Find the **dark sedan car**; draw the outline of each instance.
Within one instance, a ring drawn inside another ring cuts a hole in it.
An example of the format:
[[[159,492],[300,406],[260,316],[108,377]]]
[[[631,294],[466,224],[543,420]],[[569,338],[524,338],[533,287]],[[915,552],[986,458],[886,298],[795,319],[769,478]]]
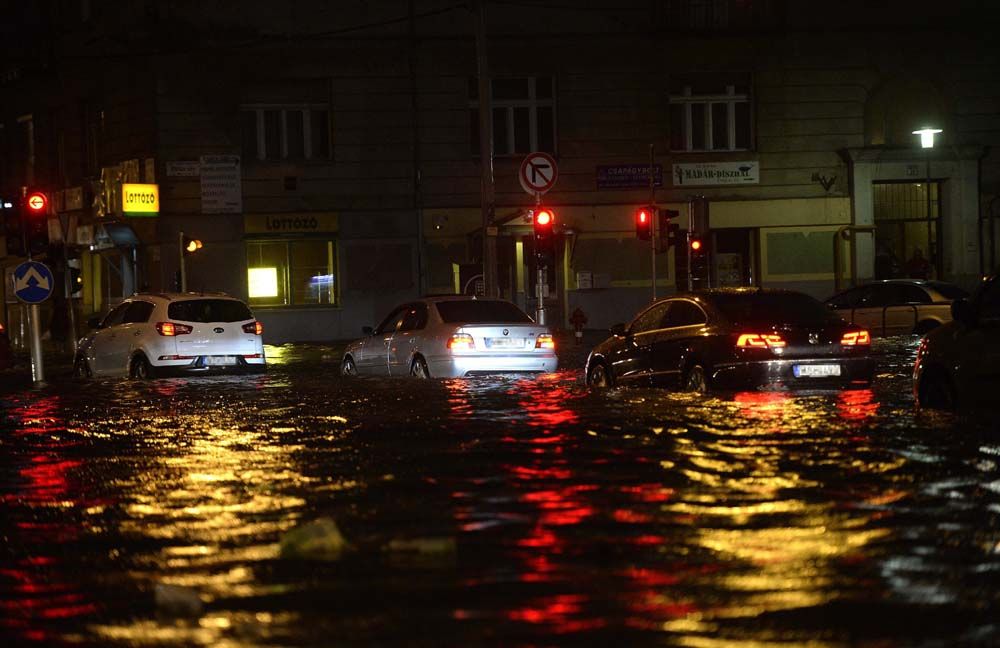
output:
[[[921,407],[939,409],[1000,408],[1000,290],[1000,276],[993,276],[985,280],[970,300],[958,299],[952,303],[953,320],[929,333],[921,342],[914,368],[913,392],[917,402]]]
[[[740,389],[764,387],[797,388],[863,387],[871,383],[876,364],[870,353],[870,336],[866,330],[843,320],[814,298],[792,291],[749,289],[719,289],[675,296],[658,301],[642,310],[628,325],[619,324],[611,329],[612,336],[593,349],[586,363],[586,383],[596,386],[635,384],[703,391],[710,389]]]

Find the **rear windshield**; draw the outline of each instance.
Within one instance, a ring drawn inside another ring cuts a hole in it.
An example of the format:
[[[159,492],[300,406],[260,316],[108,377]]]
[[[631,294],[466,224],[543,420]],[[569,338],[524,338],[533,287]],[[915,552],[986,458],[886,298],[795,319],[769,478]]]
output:
[[[953,284],[943,282],[931,281],[927,284],[947,299],[953,300],[960,298],[966,298],[970,295],[966,291]]]
[[[840,321],[839,317],[817,300],[807,295],[799,293],[751,293],[747,294],[721,294],[713,296],[712,301],[728,320],[736,324],[772,325],[793,324],[813,324]]]
[[[447,323],[491,323],[495,322],[506,323],[532,323],[532,319],[515,305],[509,302],[496,300],[457,300],[436,302],[436,306],[443,321]]]
[[[168,318],[175,321],[205,323],[246,321],[254,318],[247,305],[239,301],[220,299],[193,299],[169,303],[168,308]]]

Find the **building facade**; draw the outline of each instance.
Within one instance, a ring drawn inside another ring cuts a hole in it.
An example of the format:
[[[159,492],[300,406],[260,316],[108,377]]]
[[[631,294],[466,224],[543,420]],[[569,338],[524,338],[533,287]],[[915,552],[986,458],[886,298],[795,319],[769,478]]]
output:
[[[174,290],[182,262],[188,290],[221,290],[248,300],[265,326],[265,341],[328,341],[355,337],[397,303],[420,294],[474,291],[480,284],[485,235],[495,243],[498,292],[532,312],[538,305],[529,211],[540,201],[518,181],[521,164],[531,152],[549,152],[558,164],[558,180],[540,200],[557,213],[557,259],[545,272],[547,322],[563,327],[577,308],[595,329],[626,319],[653,296],[652,265],[659,296],[687,287],[690,260],[696,287],[749,285],[794,288],[822,298],[853,282],[918,272],[969,286],[997,265],[996,197],[1000,191],[1000,81],[989,15],[972,16],[962,2],[913,10],[913,3],[844,3],[835,16],[815,16],[803,3],[727,0],[604,3],[486,2],[476,5],[390,0],[374,3],[290,3],[55,2],[8,10],[49,39],[8,52],[2,87],[2,196],[16,196],[23,186],[43,188],[55,198],[51,218],[66,240],[49,248],[52,264],[61,268],[63,248],[83,269],[75,324],[136,290]],[[674,212],[681,232],[690,228],[694,205],[707,205],[706,252],[689,256],[684,241],[660,253],[635,236],[634,212],[650,202]],[[484,231],[480,107],[490,111],[494,210]],[[124,183],[157,184],[159,215],[129,216],[122,207]],[[7,281],[4,318],[17,338],[21,314]],[[933,149],[922,149],[913,131],[927,125],[941,130]],[[202,250],[185,256],[179,248],[181,234],[202,240]],[[486,64],[491,95],[481,103],[477,73]],[[64,298],[46,305],[55,329]],[[8,274],[21,258],[10,254],[2,260]]]

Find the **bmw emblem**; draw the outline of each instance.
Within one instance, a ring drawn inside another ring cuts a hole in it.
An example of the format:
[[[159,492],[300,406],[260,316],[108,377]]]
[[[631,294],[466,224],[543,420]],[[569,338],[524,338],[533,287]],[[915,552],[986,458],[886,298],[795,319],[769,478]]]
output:
[[[216,327],[213,329],[215,333],[220,334],[224,332],[224,329],[221,327]]]
[[[510,335],[509,334],[509,330],[505,328],[502,332],[504,336]]]
[[[818,333],[809,333],[808,336],[808,341],[809,343],[814,345],[819,343],[819,337]]]

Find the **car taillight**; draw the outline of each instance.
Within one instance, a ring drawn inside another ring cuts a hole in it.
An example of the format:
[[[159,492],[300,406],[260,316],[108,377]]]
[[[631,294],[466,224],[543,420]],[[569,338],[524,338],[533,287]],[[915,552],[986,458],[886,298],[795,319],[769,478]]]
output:
[[[737,348],[780,348],[786,346],[786,343],[780,335],[774,334],[747,333],[739,335],[736,344]]]
[[[258,321],[255,321],[250,323],[243,325],[242,330],[246,333],[254,334],[258,335],[262,335],[263,331],[263,327],[262,323]]]
[[[471,350],[475,348],[473,337],[469,334],[465,333],[455,333],[449,340],[447,344],[447,348],[453,351]]]
[[[1,322],[0,325],[0,334],[4,333],[5,332],[5,328],[3,324]]]
[[[536,340],[535,349],[555,349],[555,345],[554,340],[552,335],[548,334],[542,334],[537,336]]]
[[[842,345],[847,346],[870,345],[870,336],[867,330],[860,330],[845,333],[840,341]]]
[[[182,324],[170,322],[159,322],[155,324],[156,331],[162,336],[174,336],[190,334],[193,331],[193,327]]]

